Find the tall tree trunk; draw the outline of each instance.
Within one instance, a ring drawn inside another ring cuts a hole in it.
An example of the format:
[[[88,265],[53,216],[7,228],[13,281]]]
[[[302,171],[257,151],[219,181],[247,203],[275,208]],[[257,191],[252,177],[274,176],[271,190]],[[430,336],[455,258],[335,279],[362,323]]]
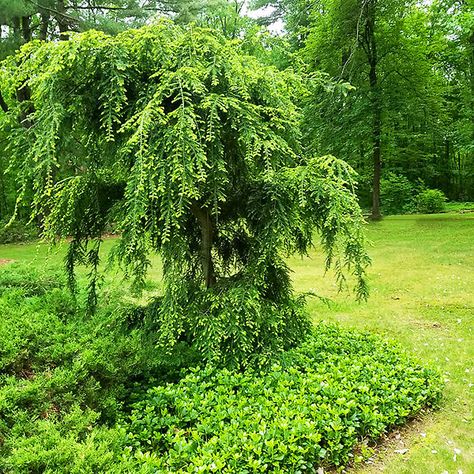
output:
[[[21,39],[21,24],[20,17],[14,17],[12,20],[14,36],[17,41],[20,41]]]
[[[0,159],[0,218],[3,219],[6,217],[7,211],[7,203],[5,185],[4,170],[4,166],[3,159]]]
[[[382,118],[382,113],[381,100],[377,72],[378,61],[377,48],[377,44],[375,34],[376,10],[377,0],[368,0],[364,3],[365,17],[365,28],[362,40],[362,46],[367,57],[369,68],[370,101],[372,114],[372,149],[373,171],[372,208],[371,218],[375,220],[381,219],[380,202],[380,184],[382,167],[381,154]]]
[[[370,73],[371,99],[373,116],[372,133],[372,145],[373,149],[372,153],[373,159],[373,180],[372,203],[372,209],[371,218],[375,220],[381,219],[380,202],[380,192],[381,170],[382,166],[381,161],[381,142],[382,122],[380,100],[377,84],[376,63],[371,68]]]
[[[193,215],[197,218],[201,232],[201,261],[204,283],[206,288],[210,288],[215,285],[216,280],[214,266],[212,258],[212,250],[214,234],[214,228],[208,208],[202,208],[196,203],[194,203],[191,208]]]
[[[40,40],[46,41],[48,34],[48,30],[50,18],[49,14],[45,12],[44,11],[41,15],[40,31],[39,36]]]
[[[470,52],[470,82],[471,90],[470,99],[471,99],[469,111],[471,115],[472,123],[474,123],[474,29],[473,29],[470,36],[469,40]],[[474,125],[472,128],[472,139],[474,144]],[[471,150],[471,158],[473,158],[473,153]]]
[[[21,25],[23,40],[24,43],[29,43],[32,39],[32,35],[30,23],[30,17],[28,16],[24,16],[22,17],[21,18]]]

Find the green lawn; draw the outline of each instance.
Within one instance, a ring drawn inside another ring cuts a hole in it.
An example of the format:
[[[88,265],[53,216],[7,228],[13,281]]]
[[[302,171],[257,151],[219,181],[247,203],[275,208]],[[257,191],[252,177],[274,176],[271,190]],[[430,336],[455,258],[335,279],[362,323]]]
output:
[[[305,259],[290,259],[296,288],[301,291],[312,290],[323,296],[329,296],[334,302],[328,307],[318,299],[309,299],[309,307],[316,320],[337,321],[344,325],[375,332],[398,341],[422,361],[439,369],[446,382],[445,399],[441,410],[425,417],[383,442],[373,457],[372,463],[363,466],[357,471],[365,473],[383,472],[397,474],[474,472],[474,428],[473,424],[474,396],[474,344],[473,335],[474,311],[474,214],[444,214],[431,216],[395,216],[368,225],[368,237],[372,243],[370,250],[373,264],[369,272],[371,296],[367,303],[356,303],[350,295],[338,293],[331,274],[324,275],[321,255],[317,252]],[[12,259],[42,266],[48,261],[55,263],[63,256],[64,248],[49,255],[45,245],[27,244],[0,246],[0,259]],[[152,276],[160,276],[159,263],[156,258]],[[114,243],[112,238],[104,242],[107,249]],[[109,273],[107,279],[120,278],[114,273]]]
[[[328,308],[317,300],[309,304],[315,320],[323,319],[378,333],[398,341],[421,360],[438,368],[446,381],[445,400],[441,411],[431,415],[402,433],[400,437],[382,445],[373,465],[365,466],[359,471],[364,473],[383,472],[396,474],[409,473],[466,473],[474,472],[474,430],[473,421],[474,399],[474,216],[446,214],[429,216],[393,216],[368,226],[368,237],[373,242],[370,252],[373,262],[370,272],[371,296],[367,304],[358,304],[345,295],[337,295],[332,278],[322,276],[320,256],[310,260],[291,260],[296,285],[299,290],[315,289],[318,294],[329,295],[335,302]],[[405,455],[394,451],[409,448]]]

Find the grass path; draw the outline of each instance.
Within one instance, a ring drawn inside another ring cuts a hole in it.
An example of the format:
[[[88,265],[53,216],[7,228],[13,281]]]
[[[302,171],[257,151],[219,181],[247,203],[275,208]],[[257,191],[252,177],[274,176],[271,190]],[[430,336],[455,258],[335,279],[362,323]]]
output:
[[[356,304],[351,296],[337,293],[333,278],[322,271],[323,257],[316,251],[307,259],[290,259],[295,286],[300,291],[314,290],[318,294],[331,297],[333,302],[329,308],[317,299],[310,300],[309,307],[316,320],[337,321],[344,325],[375,332],[398,341],[422,361],[438,368],[446,382],[445,396],[442,409],[411,425],[378,449],[371,464],[363,465],[357,472],[371,474],[381,472],[392,474],[467,474],[474,473],[474,265],[474,214],[444,214],[433,216],[395,216],[368,225],[368,238],[373,242],[370,251],[373,262],[370,272],[371,296],[367,303]],[[12,259],[20,261],[33,261],[32,265],[43,265],[48,252],[44,245],[0,245],[0,259]],[[63,249],[46,259],[55,262],[65,253]],[[161,275],[157,264],[152,276]],[[111,240],[105,242],[105,248],[113,245]]]

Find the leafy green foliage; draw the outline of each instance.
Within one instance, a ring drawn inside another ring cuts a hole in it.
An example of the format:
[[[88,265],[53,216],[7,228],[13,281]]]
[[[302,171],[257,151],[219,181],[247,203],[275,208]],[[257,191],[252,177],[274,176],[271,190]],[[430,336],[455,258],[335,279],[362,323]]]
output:
[[[446,197],[442,191],[435,189],[429,189],[421,192],[417,197],[417,206],[418,212],[426,214],[441,212],[445,206]]]
[[[163,20],[151,26],[110,37],[96,31],[72,36],[68,42],[25,45],[18,56],[4,63],[2,82],[10,107],[0,125],[11,130],[9,144],[20,187],[19,203],[28,201],[27,191],[33,189],[33,216],[43,222],[44,236],[53,242],[62,237],[73,237],[66,261],[70,287],[75,290],[74,269],[77,263],[90,266],[90,307],[95,305],[101,235],[112,222],[122,234],[113,256],[134,279],[136,288],[143,287],[152,252],[159,252],[163,262],[164,292],[157,316],[160,324],[161,346],[171,348],[181,337],[192,341],[207,360],[248,361],[252,347],[265,352],[263,342],[282,349],[300,339],[308,324],[293,293],[284,257],[297,253],[305,256],[317,231],[327,257],[326,268],[333,267],[341,286],[348,272],[355,276],[355,293],[362,299],[368,294],[363,272],[368,263],[362,231],[362,217],[354,192],[354,173],[345,163],[330,156],[316,158],[306,155],[301,142],[299,97],[307,95],[306,80],[289,71],[280,72],[243,53],[239,45],[207,30],[193,27],[181,28]],[[31,91],[31,100],[16,102],[15,93],[24,83]],[[223,335],[223,328],[242,324],[246,328]],[[215,330],[193,322],[215,320]],[[26,112],[32,127],[18,121]],[[238,306],[242,313],[228,309],[229,303]],[[271,343],[270,326],[277,337]]]
[[[404,175],[398,175],[394,173],[387,172],[381,180],[381,206],[385,214],[403,214],[413,212],[416,207],[416,197],[422,187],[422,183],[412,183]]]
[[[194,470],[208,472],[311,472],[319,466],[344,465],[350,460],[356,443],[362,439],[376,439],[388,429],[419,413],[424,406],[436,404],[441,393],[438,375],[417,365],[396,347],[371,336],[342,330],[334,326],[319,325],[312,336],[300,347],[285,354],[280,361],[265,372],[232,372],[227,370],[197,369],[176,384],[151,389],[146,399],[136,404],[132,413],[127,444],[134,445],[136,460],[160,472],[189,472]]]
[[[51,270],[35,276],[57,282],[41,292],[29,292],[32,277],[18,266],[1,269],[1,282],[16,281],[15,285],[1,284],[0,305],[0,472],[76,472],[81,473],[114,472],[120,473],[187,472],[193,469],[242,472],[246,469],[267,472],[310,471],[314,465],[345,465],[351,458],[354,448],[361,439],[375,439],[384,431],[418,413],[423,407],[435,404],[439,396],[439,382],[435,373],[419,366],[397,348],[375,337],[324,325],[318,326],[303,345],[267,360],[266,367],[247,371],[212,368],[193,369],[201,359],[182,340],[169,355],[157,346],[159,329],[152,306],[140,309],[124,305],[117,291],[109,292],[108,300],[101,299],[96,315],[86,316]],[[233,286],[229,295],[235,296],[239,286]],[[245,331],[247,327],[239,322],[236,330]]]
[[[447,202],[445,208],[447,212],[467,213],[472,212],[474,211],[474,202]]]

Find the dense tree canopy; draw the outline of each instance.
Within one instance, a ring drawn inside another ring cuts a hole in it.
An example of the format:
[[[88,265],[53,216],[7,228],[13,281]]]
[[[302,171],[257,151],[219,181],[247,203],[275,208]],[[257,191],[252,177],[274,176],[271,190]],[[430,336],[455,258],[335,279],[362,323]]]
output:
[[[209,359],[225,355],[241,360],[269,344],[281,348],[303,336],[307,323],[299,300],[293,297],[285,255],[305,252],[312,245],[313,233],[319,231],[329,267],[333,263],[341,283],[345,267],[351,267],[358,280],[356,290],[359,296],[365,296],[364,268],[367,263],[361,231],[362,217],[354,194],[352,170],[333,157],[315,158],[304,155],[299,127],[302,114],[296,99],[307,94],[304,80],[291,72],[284,73],[263,65],[220,36],[196,27],[181,28],[165,21],[149,27],[128,31],[113,37],[95,31],[72,36],[68,42],[30,43],[2,65],[1,81],[8,108],[0,126],[8,132],[12,165],[21,184],[19,201],[28,200],[32,189],[33,217],[43,222],[43,234],[51,240],[72,235],[67,264],[72,287],[75,263],[91,264],[91,295],[94,299],[99,246],[107,224],[115,223],[123,236],[114,254],[140,286],[146,274],[151,251],[162,254],[166,293],[156,309],[163,337],[172,343],[183,333],[194,339]],[[18,91],[28,87],[29,95],[18,101]]]
[[[331,153],[348,161],[361,175],[362,205],[369,206],[368,192],[375,191],[371,204],[376,216],[378,203],[377,190],[381,178],[387,189],[394,176],[399,177],[399,184],[405,179],[415,187],[421,179],[426,186],[440,188],[453,200],[474,200],[473,170],[474,116],[472,105],[473,66],[474,62],[472,35],[474,18],[472,2],[457,0],[437,0],[430,2],[403,0],[332,0],[310,1],[281,0],[273,2],[256,1],[257,6],[270,4],[276,7],[269,19],[281,18],[285,21],[286,34],[294,54],[301,59],[309,70],[325,72],[334,80],[350,82],[354,88],[349,95],[336,91],[330,96],[323,90],[317,94],[308,110],[307,142],[320,153]],[[387,203],[382,195],[382,208],[388,209]]]

